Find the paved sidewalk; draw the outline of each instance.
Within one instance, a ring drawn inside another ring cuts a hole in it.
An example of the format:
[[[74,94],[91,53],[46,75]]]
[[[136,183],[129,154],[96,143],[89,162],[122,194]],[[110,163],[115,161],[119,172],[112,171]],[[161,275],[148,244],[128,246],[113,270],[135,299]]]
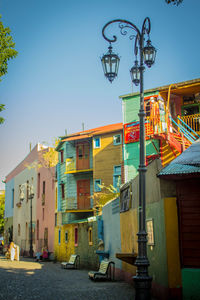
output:
[[[71,270],[61,269],[60,264],[51,262],[37,263],[30,259],[23,258],[22,260],[12,262],[1,256],[0,259],[0,300],[14,300],[12,299],[21,300],[30,300],[34,299],[41,300],[95,300],[105,299],[106,300],[125,300],[134,299],[134,288],[130,284],[123,282],[110,282],[104,281],[94,282],[88,279],[88,270]]]

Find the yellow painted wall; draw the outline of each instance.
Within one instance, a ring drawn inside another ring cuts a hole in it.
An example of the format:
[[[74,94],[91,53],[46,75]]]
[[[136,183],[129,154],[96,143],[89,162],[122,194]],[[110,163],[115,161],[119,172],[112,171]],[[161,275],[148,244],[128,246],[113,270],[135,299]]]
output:
[[[169,288],[177,288],[181,286],[181,268],[180,264],[179,247],[178,225],[177,207],[176,202],[176,198],[172,197],[173,198],[164,198],[165,220],[166,239],[167,253],[168,275],[168,280]]]
[[[120,213],[120,222],[121,242],[121,252],[124,253],[134,253],[132,252],[138,253],[138,249],[137,236],[138,228],[137,219],[138,221],[137,214],[137,210],[135,209],[130,209],[129,211],[122,213]],[[132,273],[134,275],[136,272],[136,267],[130,265],[130,264],[123,262],[122,264],[122,268],[124,271]]]
[[[93,178],[96,179],[101,179],[101,182],[105,184],[107,186],[111,184],[113,184],[113,178],[114,166],[121,165],[122,163],[122,144],[118,145],[114,145],[113,140],[113,136],[121,133],[121,140],[122,138],[122,131],[115,131],[117,132],[107,133],[109,134],[100,135],[101,140],[100,143],[100,148],[95,149],[93,146]]]
[[[58,261],[69,261],[70,256],[75,253],[74,246],[74,225],[70,224],[66,224],[64,225],[55,227],[55,242],[54,246],[55,256],[56,256]],[[59,232],[58,234],[60,228],[61,232],[61,242],[59,246],[58,240]],[[65,239],[65,232],[68,231],[68,241],[66,244]]]

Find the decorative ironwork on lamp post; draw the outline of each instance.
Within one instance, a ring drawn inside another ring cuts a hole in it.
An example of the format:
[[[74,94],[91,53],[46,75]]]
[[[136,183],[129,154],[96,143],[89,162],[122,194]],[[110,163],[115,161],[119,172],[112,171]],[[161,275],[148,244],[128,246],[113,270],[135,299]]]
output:
[[[178,5],[177,6],[183,2],[183,0],[166,0],[164,1],[168,4]]]
[[[103,66],[104,74],[111,83],[117,75],[120,60],[118,56],[112,52],[112,43],[116,42],[117,38],[114,34],[112,38],[108,38],[105,34],[105,31],[110,24],[119,23],[120,33],[123,35],[127,35],[127,30],[129,29],[134,30],[136,34],[128,36],[131,40],[135,37],[135,42],[134,53],[136,57],[134,66],[130,69],[131,79],[135,85],[140,85],[140,108],[139,112],[140,126],[140,137],[139,141],[140,145],[140,162],[138,170],[139,174],[139,232],[137,233],[138,237],[138,255],[135,264],[137,267],[137,271],[136,276],[133,277],[135,282],[136,295],[135,300],[145,300],[151,298],[151,283],[152,279],[148,274],[148,269],[149,263],[147,255],[147,243],[146,220],[146,179],[145,172],[146,174],[145,153],[145,122],[144,99],[143,77],[144,69],[144,63],[150,68],[154,63],[156,54],[156,50],[151,44],[149,36],[151,28],[150,20],[147,16],[144,21],[141,31],[131,22],[126,20],[120,19],[113,20],[109,22],[103,27],[102,32],[104,39],[110,43],[108,53],[101,58],[101,61]],[[145,37],[147,36],[146,44],[144,47]],[[139,51],[139,63],[137,57]]]

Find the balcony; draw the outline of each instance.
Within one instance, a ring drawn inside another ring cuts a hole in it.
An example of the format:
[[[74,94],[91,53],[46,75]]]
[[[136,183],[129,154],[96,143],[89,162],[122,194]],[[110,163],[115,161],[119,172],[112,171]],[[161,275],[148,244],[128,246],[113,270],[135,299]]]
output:
[[[85,172],[92,172],[93,170],[94,169],[86,168],[77,168],[76,165],[76,161],[74,157],[72,158],[67,158],[66,161],[66,165],[65,174],[75,174]]]

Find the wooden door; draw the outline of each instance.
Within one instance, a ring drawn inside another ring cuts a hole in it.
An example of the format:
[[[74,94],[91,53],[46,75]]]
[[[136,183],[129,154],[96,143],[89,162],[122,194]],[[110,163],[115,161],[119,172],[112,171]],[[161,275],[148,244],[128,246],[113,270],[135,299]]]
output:
[[[180,182],[177,182],[177,193],[179,212],[179,223],[180,243],[180,247],[181,259],[182,267],[200,267],[200,206],[200,192],[199,187],[200,179],[194,179],[181,180]]]
[[[83,143],[81,144],[77,144],[76,149],[76,169],[79,170],[89,169],[89,144],[87,143]]]
[[[78,209],[89,209],[90,207],[90,180],[88,179],[84,180],[78,180],[77,183],[77,205]]]

